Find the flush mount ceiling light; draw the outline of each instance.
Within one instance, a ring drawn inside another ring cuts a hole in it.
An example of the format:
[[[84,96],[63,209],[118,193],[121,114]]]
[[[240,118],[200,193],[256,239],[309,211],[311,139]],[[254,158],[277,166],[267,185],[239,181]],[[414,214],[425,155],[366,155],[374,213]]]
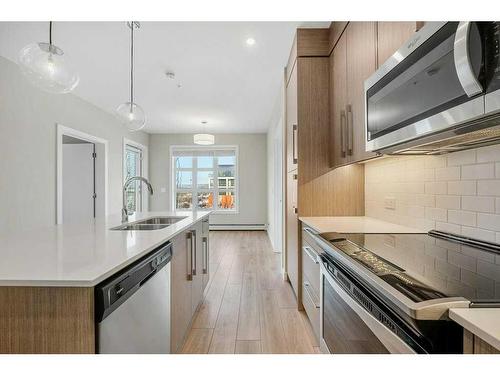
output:
[[[116,110],[118,118],[130,131],[136,131],[140,130],[145,126],[146,118],[144,111],[139,105],[134,102],[134,29],[140,29],[140,23],[136,21],[131,21],[126,24],[131,29],[130,39],[131,37],[130,46],[130,101],[122,104]]]
[[[250,46],[254,45],[256,42],[254,38],[250,37],[246,39],[246,44]]]
[[[207,122],[202,120],[203,130],[204,133],[195,134],[194,137],[194,144],[201,145],[212,145],[215,143],[215,139],[214,135],[206,133],[206,126]]]
[[[41,42],[29,44],[22,49],[19,54],[19,63],[22,73],[32,84],[46,92],[57,94],[63,94],[71,92],[79,84],[79,75],[67,62],[65,54],[62,49],[52,43],[52,22],[49,22],[49,43]]]

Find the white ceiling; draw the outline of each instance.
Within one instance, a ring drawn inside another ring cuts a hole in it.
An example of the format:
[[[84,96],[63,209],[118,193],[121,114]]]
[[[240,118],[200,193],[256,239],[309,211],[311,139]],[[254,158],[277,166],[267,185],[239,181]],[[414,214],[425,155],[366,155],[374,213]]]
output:
[[[266,132],[270,116],[278,94],[294,33],[297,27],[327,27],[328,23],[270,22],[141,22],[141,28],[135,34],[135,102],[142,106],[147,116],[146,131],[150,133],[193,133],[201,130],[201,121],[208,121],[207,131],[214,133],[243,133]],[[119,104],[129,100],[129,45],[130,33],[125,22],[55,22],[53,26],[53,43],[63,49],[80,74],[80,85],[75,89],[75,94],[112,113]],[[48,37],[48,23],[32,22],[0,22],[0,55],[16,62],[20,48],[31,42],[45,41]],[[174,71],[176,80],[166,78],[165,71]],[[256,44],[250,47],[245,42],[248,37],[255,38]]]

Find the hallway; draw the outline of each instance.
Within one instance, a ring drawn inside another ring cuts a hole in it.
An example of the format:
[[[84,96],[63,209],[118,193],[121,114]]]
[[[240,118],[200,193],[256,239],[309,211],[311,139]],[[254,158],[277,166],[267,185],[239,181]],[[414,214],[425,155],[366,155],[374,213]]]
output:
[[[272,251],[270,241],[265,231],[216,231],[210,233],[210,270],[211,278],[205,292],[204,300],[193,319],[193,323],[183,348],[183,353],[319,353],[319,348],[305,313],[297,310],[295,297],[289,283],[282,280],[280,269],[280,254]]]

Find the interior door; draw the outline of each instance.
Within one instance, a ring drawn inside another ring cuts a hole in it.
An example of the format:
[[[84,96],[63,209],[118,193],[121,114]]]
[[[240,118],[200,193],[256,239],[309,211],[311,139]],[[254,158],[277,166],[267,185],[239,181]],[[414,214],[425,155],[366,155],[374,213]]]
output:
[[[365,122],[365,110],[364,81],[368,78],[376,71],[377,63],[377,54],[376,45],[377,41],[376,22],[350,22],[347,27],[346,31],[347,35],[347,101],[346,114],[348,133],[347,146],[348,154],[352,155],[352,161],[360,161],[375,157],[375,153],[366,151]]]
[[[94,183],[95,179],[93,154],[94,152],[94,143],[85,142],[83,143],[71,143],[63,144],[63,218],[63,223],[72,223],[92,220],[95,216],[95,207],[94,196],[95,190]]]
[[[347,102],[347,53],[346,34],[344,33],[340,38],[330,57],[330,87],[331,93],[330,98],[331,102],[330,107],[332,109],[331,124],[331,142],[333,149],[330,153],[330,166],[338,166],[348,163],[350,158],[347,152],[346,136],[347,128],[346,108]]]
[[[297,173],[291,172],[287,174],[287,249],[287,271],[288,277],[297,297],[299,292],[298,271],[298,226],[297,203]]]

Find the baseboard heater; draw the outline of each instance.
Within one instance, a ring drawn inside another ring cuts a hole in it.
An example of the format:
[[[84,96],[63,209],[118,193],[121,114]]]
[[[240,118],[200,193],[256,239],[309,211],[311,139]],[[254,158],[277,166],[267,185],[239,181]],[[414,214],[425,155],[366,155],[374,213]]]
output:
[[[238,231],[245,230],[267,230],[267,225],[265,224],[210,224],[210,230],[221,230],[225,231],[230,230],[240,230]]]

